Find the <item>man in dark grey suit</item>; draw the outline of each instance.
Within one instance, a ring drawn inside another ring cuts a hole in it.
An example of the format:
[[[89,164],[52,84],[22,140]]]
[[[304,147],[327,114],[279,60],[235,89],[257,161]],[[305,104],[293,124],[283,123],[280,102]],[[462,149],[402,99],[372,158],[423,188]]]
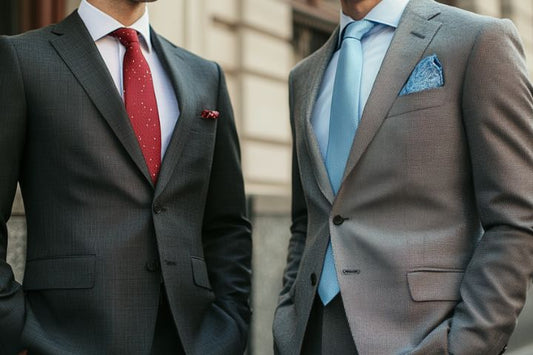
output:
[[[250,287],[251,227],[245,215],[245,204],[237,135],[224,77],[220,67],[171,44],[150,28],[144,2],[129,0],[83,0],[78,10],[61,23],[17,36],[0,38],[0,355],[12,355],[27,349],[32,354],[239,354],[245,350],[250,313],[248,302]],[[6,227],[18,180],[21,186],[27,217],[28,234],[26,271],[22,286],[14,280],[10,266],[5,262],[7,238]]]
[[[276,351],[281,354],[414,354],[497,355],[504,349],[523,306],[533,274],[533,98],[519,37],[511,21],[480,16],[429,0],[342,0],[341,24],[327,43],[295,67],[289,78],[292,133],[294,141],[292,233],[284,282],[273,326]]]

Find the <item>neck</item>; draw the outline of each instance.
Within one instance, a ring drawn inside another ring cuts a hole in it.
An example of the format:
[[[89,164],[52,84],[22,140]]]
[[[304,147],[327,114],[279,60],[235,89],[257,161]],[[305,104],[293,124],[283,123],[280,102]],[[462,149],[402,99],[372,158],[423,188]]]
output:
[[[136,22],[143,15],[145,11],[145,3],[128,0],[87,0],[90,4],[112,17],[123,25],[125,26],[129,26]]]
[[[360,20],[364,18],[381,0],[341,0],[342,10],[344,14],[349,16],[355,20]]]

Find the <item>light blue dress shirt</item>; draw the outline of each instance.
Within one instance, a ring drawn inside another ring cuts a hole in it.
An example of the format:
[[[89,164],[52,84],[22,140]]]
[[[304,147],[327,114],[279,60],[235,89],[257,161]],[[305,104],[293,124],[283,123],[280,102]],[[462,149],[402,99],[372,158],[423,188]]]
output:
[[[362,39],[363,59],[362,79],[360,97],[361,112],[367,101],[379,70],[404,10],[409,0],[381,0],[367,15],[365,19],[375,22],[377,25]],[[339,45],[332,57],[325,72],[314,108],[312,114],[311,121],[319,146],[324,162],[328,148],[330,116],[333,88],[339,55],[340,43],[340,35],[339,37]],[[355,20],[341,12],[340,15],[340,34],[348,24]]]

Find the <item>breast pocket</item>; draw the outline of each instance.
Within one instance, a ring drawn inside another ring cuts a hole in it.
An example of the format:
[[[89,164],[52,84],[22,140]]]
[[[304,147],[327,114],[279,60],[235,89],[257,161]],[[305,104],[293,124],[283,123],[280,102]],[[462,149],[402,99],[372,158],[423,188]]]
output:
[[[430,89],[402,96],[398,96],[388,113],[388,118],[398,116],[406,113],[440,106],[444,104],[446,100],[445,90],[444,87]]]

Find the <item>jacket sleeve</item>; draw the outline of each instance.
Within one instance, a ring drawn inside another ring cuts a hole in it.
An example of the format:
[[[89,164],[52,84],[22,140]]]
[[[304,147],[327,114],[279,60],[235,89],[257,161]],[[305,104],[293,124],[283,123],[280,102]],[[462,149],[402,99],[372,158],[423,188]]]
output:
[[[291,235],[289,242],[287,262],[283,277],[283,286],[280,295],[280,306],[288,298],[290,298],[290,291],[296,278],[304,248],[307,232],[307,208],[301,181],[296,145],[296,141],[294,125],[293,104],[293,97],[294,93],[292,87],[292,72],[289,81],[289,102],[293,143],[292,170],[292,193],[291,216],[292,223],[290,230]]]
[[[449,337],[449,351],[453,354],[500,354],[515,327],[516,320],[524,305],[527,291],[533,277],[533,108],[532,89],[525,66],[522,47],[516,30],[509,20],[497,20],[489,22],[480,33],[472,50],[466,70],[463,91],[463,120],[469,147],[478,212],[484,232],[467,267],[460,289],[461,301],[456,307],[451,322]]]
[[[24,324],[25,308],[24,295],[20,284],[15,281],[12,269],[6,262],[7,246],[7,228],[6,224],[10,216],[20,170],[25,139],[26,121],[25,97],[20,68],[17,59],[17,55],[14,48],[7,37],[0,37],[0,330],[0,354],[16,354],[20,349],[20,335]]]
[[[225,326],[223,330],[214,320],[210,325],[217,328],[202,330],[205,336],[213,338],[213,334],[225,339],[218,339],[219,343],[227,345],[225,349],[219,348],[220,353],[243,353],[246,345],[250,316],[249,298],[251,287],[251,225],[247,217],[244,185],[240,161],[240,150],[231,103],[222,69],[217,65],[219,75],[218,106],[220,117],[217,121],[216,141],[203,224],[203,245],[210,281],[216,296],[214,307],[232,319],[231,323],[237,327],[235,332],[229,331],[236,328]],[[203,353],[203,349],[197,349],[198,353]]]

